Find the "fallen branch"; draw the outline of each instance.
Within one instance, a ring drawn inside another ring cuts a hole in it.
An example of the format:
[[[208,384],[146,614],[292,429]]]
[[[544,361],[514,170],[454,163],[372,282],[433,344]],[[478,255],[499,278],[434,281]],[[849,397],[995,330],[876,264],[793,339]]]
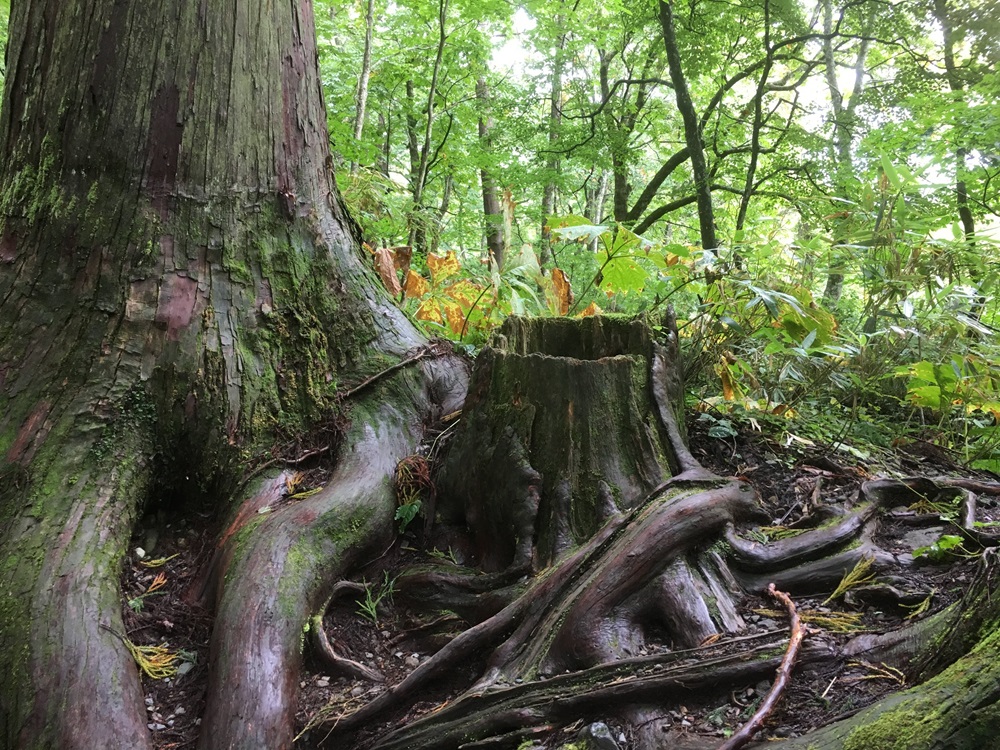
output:
[[[441,356],[451,351],[450,346],[441,341],[434,341],[420,348],[418,352],[383,370],[376,373],[355,386],[340,394],[340,401],[346,401],[375,383],[404,368],[429,356]]]
[[[785,605],[790,621],[790,633],[788,647],[777,673],[774,683],[754,716],[726,741],[718,750],[738,750],[748,743],[772,712],[782,696],[787,685],[805,634],[794,604],[788,595],[777,590],[773,583],[768,588],[768,593],[779,602]]]

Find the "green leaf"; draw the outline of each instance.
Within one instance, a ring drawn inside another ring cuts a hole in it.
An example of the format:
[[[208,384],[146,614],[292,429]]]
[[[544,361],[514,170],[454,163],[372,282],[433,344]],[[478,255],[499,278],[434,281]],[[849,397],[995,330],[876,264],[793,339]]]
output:
[[[880,156],[881,165],[893,189],[898,191],[900,188],[902,183],[898,172],[887,155],[883,153]]]
[[[599,286],[607,291],[625,293],[642,291],[649,273],[632,257],[628,255],[615,257],[610,255],[605,250],[597,254],[598,261],[601,265],[602,282]]]

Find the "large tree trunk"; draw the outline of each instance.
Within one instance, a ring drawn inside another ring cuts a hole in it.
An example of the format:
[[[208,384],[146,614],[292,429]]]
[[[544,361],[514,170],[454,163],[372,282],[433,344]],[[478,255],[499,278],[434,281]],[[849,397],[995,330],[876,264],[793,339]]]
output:
[[[14,5],[0,144],[0,322],[0,671],[0,743],[6,747],[139,748],[150,746],[137,671],[124,645],[118,584],[120,562],[138,510],[170,486],[169,513],[186,498],[208,497],[221,504],[239,481],[248,461],[268,452],[276,428],[300,431],[334,411],[339,386],[361,379],[422,342],[412,327],[383,296],[356,253],[357,243],[332,183],[309,3],[186,2],[117,4],[106,0],[36,0]],[[412,450],[422,412],[430,408],[424,367],[387,381],[377,402],[359,404],[336,489],[247,526],[230,555],[214,642],[214,684],[206,726],[216,747],[288,747],[303,620],[330,578],[374,537],[391,529],[392,498],[386,482],[396,459]]]

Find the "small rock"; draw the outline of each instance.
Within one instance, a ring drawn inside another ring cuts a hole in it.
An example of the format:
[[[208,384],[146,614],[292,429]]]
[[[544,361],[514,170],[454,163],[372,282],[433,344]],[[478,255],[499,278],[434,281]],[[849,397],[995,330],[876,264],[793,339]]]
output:
[[[365,658],[372,659],[374,656],[375,655],[371,652],[365,652]]]
[[[788,726],[781,726],[774,730],[773,735],[777,737],[788,737],[792,732],[792,728]]]
[[[350,693],[352,697],[358,697],[362,696],[365,692],[365,687],[357,686],[351,690]]]
[[[324,688],[329,686],[329,680],[325,679],[321,679],[316,683],[317,687]]]
[[[763,696],[767,694],[770,690],[772,686],[771,682],[764,680],[757,683],[755,687],[755,691],[758,695]]]
[[[145,705],[148,706],[152,706],[154,702],[152,696],[147,696],[145,699]]]
[[[593,750],[619,750],[619,746],[615,741],[608,726],[602,722],[595,722],[583,728],[578,735],[580,739],[584,740],[588,748],[593,748]]]
[[[136,547],[134,551],[135,554],[138,559],[144,559],[146,555],[146,551],[141,547]]]
[[[182,706],[178,706],[175,710],[175,715],[179,715],[178,716],[186,714],[186,709]]]
[[[394,656],[397,658],[401,658],[403,657],[403,653],[399,651],[398,651],[394,653]]]
[[[306,681],[301,681],[300,684],[300,688],[305,688],[307,683]]]
[[[381,633],[382,638],[388,639],[390,636],[390,632],[385,630],[384,629]]]
[[[147,724],[148,728],[153,731],[157,731],[165,729],[167,726],[161,723],[155,722]]]
[[[683,719],[679,724],[683,727],[690,727],[692,726],[692,722],[688,721],[687,719]]]
[[[411,655],[404,658],[404,665],[409,668],[416,668],[419,664],[419,658]]]
[[[147,712],[152,712],[156,709],[151,705],[147,705],[146,708]]]

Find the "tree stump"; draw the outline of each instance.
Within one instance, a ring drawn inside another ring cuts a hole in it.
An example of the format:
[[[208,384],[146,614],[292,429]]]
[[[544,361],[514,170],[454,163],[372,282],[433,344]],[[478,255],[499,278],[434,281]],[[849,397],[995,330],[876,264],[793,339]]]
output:
[[[466,524],[473,536],[479,563],[487,571],[522,567],[540,570],[593,535],[610,517],[631,509],[665,479],[691,467],[677,416],[683,408],[683,389],[679,374],[676,331],[671,317],[664,321],[665,343],[658,343],[647,320],[616,317],[588,317],[579,320],[510,318],[478,357],[458,434],[437,482],[443,505],[438,509],[446,522]]]

